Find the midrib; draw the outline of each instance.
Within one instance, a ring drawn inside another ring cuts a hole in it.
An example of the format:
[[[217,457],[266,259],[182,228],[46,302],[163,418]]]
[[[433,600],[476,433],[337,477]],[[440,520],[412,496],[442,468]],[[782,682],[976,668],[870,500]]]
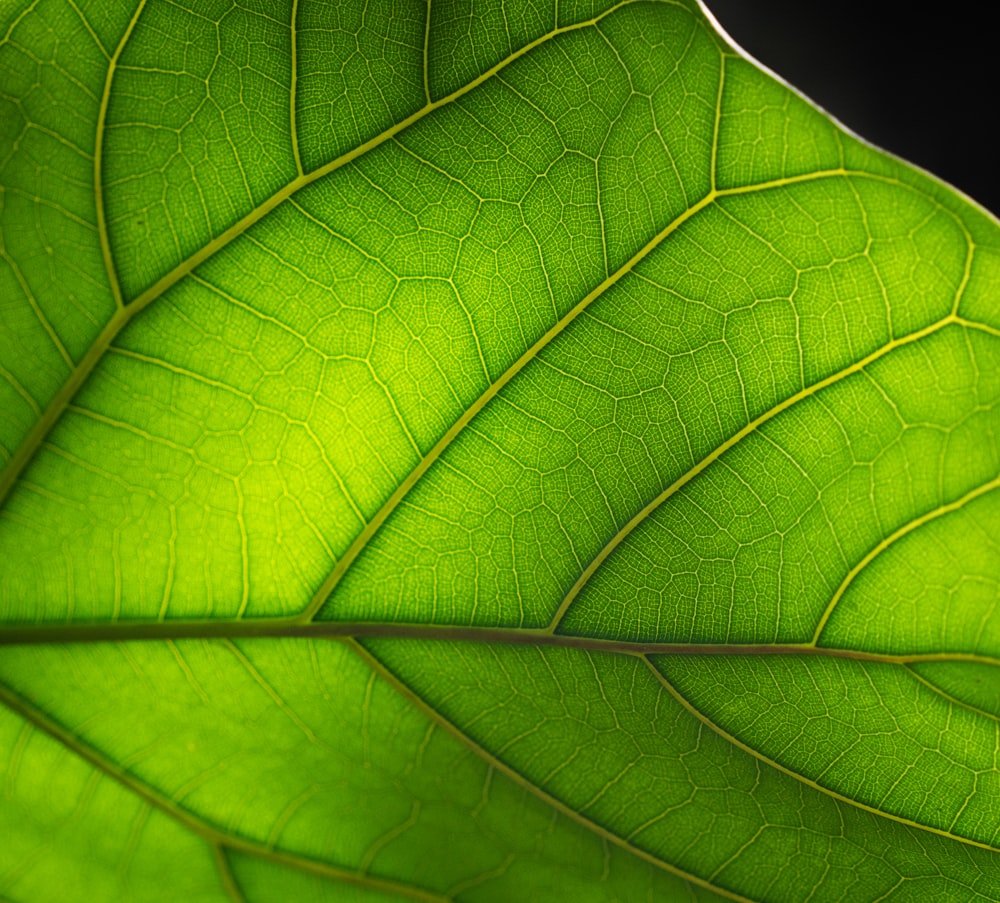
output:
[[[0,644],[15,642],[48,642],[62,631],[70,631],[65,640],[197,636],[388,635],[365,631],[391,629],[392,625],[359,625],[355,632],[313,622],[313,618],[364,549],[405,497],[464,429],[509,382],[583,312],[689,220],[720,198],[750,194],[807,182],[850,176],[901,185],[898,180],[865,172],[836,168],[725,189],[712,188],[704,197],[677,216],[621,266],[572,307],[490,385],[436,443],[369,520],[335,564],[304,610],[292,618],[207,623],[178,621],[159,624],[91,624],[0,628]],[[158,280],[131,303],[117,309],[0,476],[0,508],[45,439],[122,330],[140,312],[300,190],[380,146],[433,111],[459,99],[522,56],[560,34],[590,27],[617,10],[642,0],[624,0],[597,17],[546,33],[450,94],[424,106],[394,126],[312,172],[301,174],[225,231]],[[564,598],[552,622],[537,636],[550,635],[559,644],[566,638],[554,636],[555,627],[597,568],[631,531],[676,490],[763,421],[848,372],[855,372],[886,352],[928,334],[948,324],[961,321],[953,314],[894,342],[818,384],[808,387],[756,419],[667,488],[628,522],[590,564]],[[304,626],[313,626],[319,633],[301,632]],[[518,631],[520,637],[534,632]]]
[[[639,655],[786,655],[839,658],[903,665],[917,663],[949,661],[1000,665],[1000,656],[960,652],[894,654],[831,646],[818,646],[809,641],[797,643],[696,643],[631,640],[550,633],[547,628],[526,628],[394,623],[316,621],[304,624],[291,618],[274,618],[202,620],[192,619],[11,625],[0,627],[0,645],[20,645],[200,639],[301,638],[328,639],[349,638],[353,639],[386,638],[567,648],[593,652]]]
[[[302,637],[355,638],[376,637],[555,646],[591,651],[639,655],[807,655],[896,664],[949,661],[1000,665],[1000,658],[966,653],[937,653],[902,656],[799,644],[713,644],[647,643],[558,635],[547,629],[486,628],[397,624],[350,624],[304,621],[302,615],[291,618],[218,621],[172,621],[12,626],[0,628],[0,645],[198,638]],[[549,32],[525,46],[452,94],[427,104],[396,125],[318,169],[300,175],[160,279],[129,304],[118,308],[0,475],[0,508],[51,430],[125,326],[146,307],[303,188],[377,148],[436,109],[457,100],[526,53],[561,34],[590,26],[611,13],[640,0],[624,0],[598,17]],[[443,436],[367,525],[318,591],[305,614],[311,618],[363,548],[408,492],[461,431],[509,381],[591,303],[627,273],[682,224],[718,198],[836,176],[876,178],[867,173],[832,170],[710,193],[675,219],[628,262],[585,297],[516,361]],[[439,898],[420,889],[374,881],[233,839],[192,819],[178,818],[211,842],[334,878],[427,900]],[[111,776],[177,819],[179,813],[126,780],[124,774]],[[54,723],[40,726],[79,754],[79,744],[67,742]],[[9,709],[25,714],[5,692],[0,699]],[[102,253],[110,260],[106,231],[102,227]],[[110,773],[102,762],[99,770]]]

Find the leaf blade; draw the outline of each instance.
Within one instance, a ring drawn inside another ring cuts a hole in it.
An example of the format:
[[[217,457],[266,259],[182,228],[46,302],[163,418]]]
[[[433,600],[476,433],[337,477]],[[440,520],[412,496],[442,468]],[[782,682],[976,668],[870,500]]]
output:
[[[18,13],[0,47],[19,117],[6,141],[3,272],[14,302],[0,374],[6,396],[0,545],[16,565],[0,568],[2,633],[7,707],[83,757],[96,787],[112,779],[198,836],[202,889],[235,898],[300,880],[307,894],[381,893],[468,899],[583,888],[596,899],[719,892],[743,899],[881,897],[915,892],[992,898],[991,767],[993,649],[991,521],[996,495],[996,224],[947,188],[862,144],[725,47],[693,4],[627,2],[593,8],[492,7],[466,31],[437,4],[332,23],[304,0],[280,12],[240,7],[205,19],[156,4],[122,5],[106,14],[49,0]],[[827,738],[803,689],[818,676],[867,702],[868,733]],[[268,740],[311,751],[338,720],[362,724],[342,756],[280,766],[248,731],[258,719]],[[383,730],[380,806],[337,839],[318,830],[356,808],[373,729]],[[918,616],[933,585],[907,574],[925,556],[948,590],[932,597],[944,627],[935,635]],[[352,684],[334,717],[312,678],[317,656]],[[726,698],[752,679],[765,686],[771,730]],[[469,802],[485,767],[507,794],[503,804]],[[467,863],[447,863],[440,840],[469,826]],[[248,804],[221,777],[246,752]],[[83,278],[66,293],[38,248]],[[40,146],[51,147],[64,173],[31,170]],[[429,816],[459,762],[449,815]],[[107,868],[98,863],[84,884],[107,896]],[[79,37],[79,59],[49,40],[62,31]],[[432,767],[421,761],[438,729],[449,731]],[[894,606],[872,606],[887,585],[907,587]],[[29,872],[40,889],[68,855]],[[30,68],[53,77],[36,95],[22,78]],[[539,830],[528,839],[510,831],[529,810]],[[221,709],[258,700],[248,725]],[[394,730],[405,722],[412,762],[402,761]],[[15,766],[24,755],[23,732],[5,743]],[[864,769],[890,748],[902,766]],[[53,131],[45,106],[75,112]],[[337,787],[308,785],[311,773],[340,776]],[[186,699],[194,719],[173,710],[161,698]],[[444,47],[469,48],[448,71]],[[115,886],[149,888],[148,873]],[[172,800],[195,798],[196,818]]]

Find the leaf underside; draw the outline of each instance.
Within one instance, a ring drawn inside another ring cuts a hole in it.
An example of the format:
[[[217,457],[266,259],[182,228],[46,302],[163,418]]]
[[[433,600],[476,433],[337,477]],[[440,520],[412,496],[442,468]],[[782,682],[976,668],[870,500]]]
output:
[[[0,746],[6,762],[0,809],[0,895],[9,900],[510,901],[1000,899],[1000,303],[1000,231],[995,220],[948,187],[858,140],[730,47],[694,0],[347,2],[34,0],[0,10]]]

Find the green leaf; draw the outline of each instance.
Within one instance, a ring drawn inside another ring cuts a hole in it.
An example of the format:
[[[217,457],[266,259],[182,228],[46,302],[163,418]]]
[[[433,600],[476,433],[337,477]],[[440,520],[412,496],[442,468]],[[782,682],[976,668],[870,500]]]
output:
[[[1000,230],[994,219],[945,185],[859,141],[729,46],[694,0],[346,2],[34,0],[0,10],[0,745],[6,764],[0,811],[0,895],[14,901],[176,900],[527,901],[1000,899],[1000,304]]]

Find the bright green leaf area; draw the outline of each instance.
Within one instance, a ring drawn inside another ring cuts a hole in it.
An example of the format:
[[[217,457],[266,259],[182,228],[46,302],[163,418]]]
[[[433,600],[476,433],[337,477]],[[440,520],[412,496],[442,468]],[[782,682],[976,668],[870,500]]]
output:
[[[432,901],[436,902],[1000,900],[1000,226],[956,191],[861,142],[729,46],[694,0],[268,0],[17,0],[0,5],[0,754],[0,897],[12,901]]]

